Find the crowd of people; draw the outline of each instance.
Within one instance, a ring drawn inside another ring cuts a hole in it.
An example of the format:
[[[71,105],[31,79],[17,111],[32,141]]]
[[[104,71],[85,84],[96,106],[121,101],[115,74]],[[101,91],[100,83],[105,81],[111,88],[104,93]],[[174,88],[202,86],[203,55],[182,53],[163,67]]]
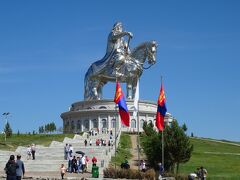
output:
[[[112,130],[104,129],[103,128],[102,133],[108,134],[109,132],[109,140],[101,139],[103,138],[97,139],[96,138],[96,143],[95,141],[96,146],[113,146],[114,141],[113,140],[113,134]],[[99,130],[97,127],[97,130],[93,129],[89,131],[87,135],[87,139],[84,140],[84,143],[85,147],[88,146],[89,143],[89,146],[92,146],[93,142],[92,144],[92,139],[90,138],[89,140],[89,136],[97,136],[99,134]]]
[[[60,169],[61,173],[61,177],[63,178],[66,172],[71,173],[82,173],[87,172],[88,166],[90,160],[88,156],[83,152],[79,151],[74,151],[74,149],[72,145],[67,143],[64,147],[64,158],[68,163],[66,168],[63,164],[61,164]],[[113,135],[112,130],[109,131],[107,130],[102,132],[107,133],[109,133],[109,139],[108,141],[101,138],[97,138],[95,142],[96,146],[109,146],[113,145]],[[91,136],[97,136],[99,133],[99,129],[96,130],[92,129],[92,130],[88,132],[87,137],[83,142],[85,147],[89,145],[90,146],[94,145],[93,144],[93,142]],[[93,166],[96,166],[97,162],[97,158],[95,156],[93,157],[92,158],[92,162]]]
[[[90,159],[85,153],[81,151],[76,151],[74,154],[74,150],[72,145],[70,144],[66,144],[64,148],[64,159],[68,161],[68,165],[66,168],[62,163],[60,167],[61,176],[63,179],[66,172],[71,173],[83,173],[88,171],[88,166]],[[92,158],[92,162],[93,166],[96,166],[97,162],[97,159],[94,155]]]

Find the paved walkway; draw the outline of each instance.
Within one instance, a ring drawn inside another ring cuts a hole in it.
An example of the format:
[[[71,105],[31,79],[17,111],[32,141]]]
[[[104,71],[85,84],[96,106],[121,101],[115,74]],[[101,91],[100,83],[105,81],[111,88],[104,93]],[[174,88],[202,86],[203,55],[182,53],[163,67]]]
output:
[[[40,179],[38,180],[45,179],[61,179],[61,177],[60,172],[26,172],[26,173],[23,179]],[[82,173],[84,174],[78,173],[80,174],[74,173],[66,173],[66,176],[65,174],[64,179],[90,179],[92,176],[92,174],[88,172],[86,173]],[[6,179],[5,176],[6,176],[4,172],[0,172],[0,175],[1,173],[0,179]]]

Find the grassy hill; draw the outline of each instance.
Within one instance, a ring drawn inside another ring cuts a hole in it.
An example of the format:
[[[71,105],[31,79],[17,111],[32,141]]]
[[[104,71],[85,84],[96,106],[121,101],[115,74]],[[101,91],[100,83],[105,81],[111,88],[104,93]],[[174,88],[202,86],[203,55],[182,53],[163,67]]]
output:
[[[237,142],[234,146],[232,142],[220,141],[222,142],[212,140],[210,139],[205,139],[191,138],[191,142],[192,142],[194,146],[194,150],[191,158],[189,162],[180,165],[180,173],[183,174],[188,174],[195,171],[197,167],[202,166],[206,168],[208,172],[208,179],[240,179],[240,146]]]
[[[52,141],[58,141],[62,142],[65,136],[66,137],[73,138],[74,134],[38,134],[32,135],[26,134],[22,134],[16,135],[18,134],[13,134],[11,137],[7,138],[6,142],[5,142],[3,134],[1,137],[0,135],[0,149],[2,150],[6,150],[15,151],[18,146],[25,146],[30,145],[33,143],[39,145],[49,146]]]

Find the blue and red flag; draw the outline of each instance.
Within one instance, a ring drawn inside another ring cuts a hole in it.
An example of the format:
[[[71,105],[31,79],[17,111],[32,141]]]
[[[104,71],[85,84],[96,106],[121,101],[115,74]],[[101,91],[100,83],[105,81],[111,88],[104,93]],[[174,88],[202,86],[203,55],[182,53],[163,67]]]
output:
[[[166,114],[167,110],[166,106],[165,102],[166,104],[166,99],[163,86],[163,82],[161,85],[160,94],[158,98],[158,107],[156,117],[156,127],[157,127],[159,131],[163,131],[164,129],[164,118]]]
[[[124,96],[124,95],[120,86],[119,82],[116,82],[116,89],[114,101],[117,105],[118,104],[119,109],[119,113],[121,118],[122,125],[123,124],[128,127],[129,127],[130,121],[130,115],[128,111],[128,110]]]

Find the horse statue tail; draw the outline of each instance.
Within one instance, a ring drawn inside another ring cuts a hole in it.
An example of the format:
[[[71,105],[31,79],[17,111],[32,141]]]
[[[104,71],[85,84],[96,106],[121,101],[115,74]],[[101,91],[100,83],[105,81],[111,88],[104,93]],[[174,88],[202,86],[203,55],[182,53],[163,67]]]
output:
[[[90,77],[92,73],[92,67],[91,65],[85,75],[84,82],[84,100],[87,101],[85,100],[89,100],[91,99],[91,95],[92,89],[90,86],[91,83],[89,82],[91,81],[90,78]]]
[[[97,89],[99,82],[99,80],[93,78],[96,76],[93,66],[93,63],[89,68],[85,75],[84,82],[84,99],[85,101],[90,100],[94,100],[99,99],[98,94],[98,89]]]

